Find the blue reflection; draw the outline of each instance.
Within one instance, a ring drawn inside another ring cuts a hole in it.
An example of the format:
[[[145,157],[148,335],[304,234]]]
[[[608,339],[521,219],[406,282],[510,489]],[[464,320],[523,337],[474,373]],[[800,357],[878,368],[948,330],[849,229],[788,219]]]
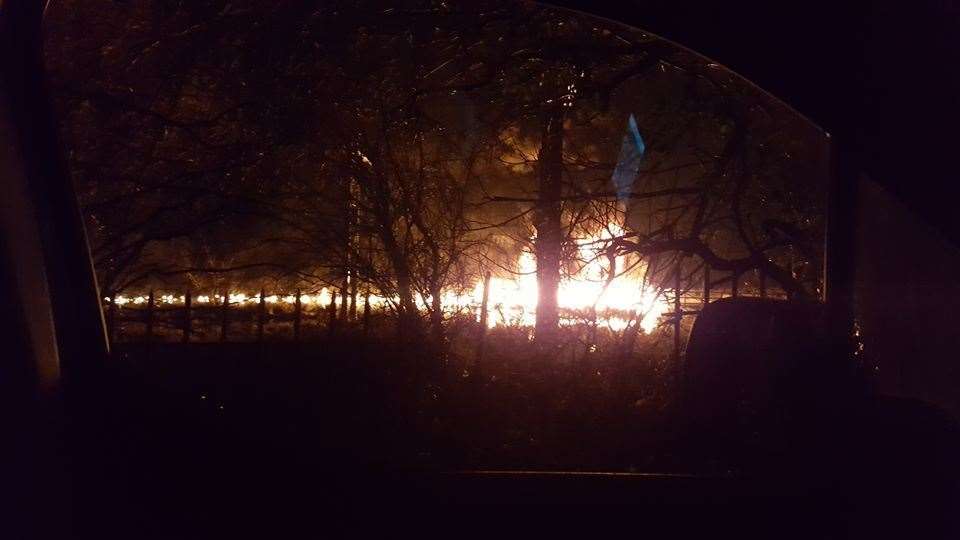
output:
[[[635,116],[631,114],[628,121],[627,132],[623,138],[618,161],[613,173],[612,179],[619,200],[623,201],[629,196],[639,171],[640,164],[645,153],[645,144],[638,128]]]

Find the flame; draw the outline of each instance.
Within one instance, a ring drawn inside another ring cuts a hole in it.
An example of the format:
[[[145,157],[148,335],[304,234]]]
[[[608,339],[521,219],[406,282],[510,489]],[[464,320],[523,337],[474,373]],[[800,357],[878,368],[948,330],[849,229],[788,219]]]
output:
[[[607,310],[620,312],[627,317],[613,316],[599,319],[612,330],[623,331],[635,316],[640,319],[640,327],[648,334],[655,329],[661,316],[668,308],[666,301],[649,286],[644,287],[637,276],[643,271],[641,267],[607,282],[608,268],[606,258],[600,256],[601,247],[610,240],[624,234],[623,229],[615,224],[610,224],[598,234],[578,242],[578,249],[583,265],[578,272],[560,281],[558,293],[558,304],[561,309],[580,310],[595,308],[599,313]],[[513,279],[491,278],[489,303],[500,316],[500,322],[494,317],[488,318],[488,325],[492,327],[498,324],[518,324],[531,327],[535,324],[538,289],[536,274],[536,261],[533,253],[524,250],[519,257],[517,277]],[[472,301],[479,305],[483,295],[483,285],[478,283],[472,293]],[[627,262],[624,256],[617,256],[616,267],[622,271]],[[576,324],[576,321],[562,321],[562,324]]]
[[[615,331],[621,331],[634,321],[639,320],[639,326],[648,334],[655,329],[668,306],[662,295],[639,278],[643,271],[643,265],[638,265],[630,271],[609,280],[609,262],[601,249],[612,239],[624,234],[623,228],[611,223],[598,233],[579,241],[577,247],[581,262],[577,271],[561,280],[558,292],[558,304],[560,308],[570,310],[588,310],[595,308],[598,314],[597,322]],[[535,324],[538,299],[535,255],[524,250],[518,257],[516,274],[511,277],[494,276],[490,279],[488,326],[492,328],[499,325],[531,326]],[[483,296],[483,282],[478,282],[471,289],[460,293],[449,291],[443,294],[441,304],[447,313],[470,311],[478,318]],[[344,299],[324,287],[318,294],[300,294],[301,305],[325,307],[333,302],[337,308]],[[260,294],[228,293],[229,303],[240,305],[260,302]],[[140,295],[133,298],[117,295],[114,301],[119,307],[129,303],[139,306],[148,302],[148,297]],[[266,303],[296,304],[296,295],[271,295],[263,297]],[[224,298],[221,294],[196,296],[197,304],[221,303]],[[157,302],[168,304],[185,302],[184,296],[162,294]],[[372,294],[369,301],[373,307],[384,308],[390,303],[390,299]],[[628,262],[624,256],[617,256],[615,268],[622,273]],[[422,297],[416,300],[419,307],[425,310],[431,299]],[[567,319],[560,321],[564,325],[576,325],[579,321]]]

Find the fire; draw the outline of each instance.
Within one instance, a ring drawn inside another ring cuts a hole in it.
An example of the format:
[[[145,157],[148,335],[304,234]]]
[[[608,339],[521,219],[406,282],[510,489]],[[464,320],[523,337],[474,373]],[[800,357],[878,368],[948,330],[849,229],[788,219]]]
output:
[[[641,328],[648,333],[655,329],[661,316],[668,308],[666,301],[649,286],[644,286],[638,276],[642,274],[642,265],[607,282],[609,269],[606,257],[599,255],[600,248],[611,239],[624,234],[621,227],[611,224],[598,234],[579,241],[578,249],[583,265],[577,272],[561,280],[558,293],[558,303],[561,308],[576,310],[595,308],[598,312],[615,311],[627,316],[611,316],[598,321],[617,331],[624,330],[633,318],[639,318]],[[493,277],[490,284],[490,305],[499,311],[500,321],[493,317],[488,318],[490,326],[518,322],[525,326],[533,326],[535,321],[538,292],[536,276],[536,261],[533,253],[524,250],[519,257],[517,277],[513,279]],[[477,284],[471,295],[472,303],[479,305],[483,294],[482,284]],[[616,259],[616,268],[622,271],[626,266],[626,257],[619,255]]]
[[[558,303],[561,309],[583,311],[596,310],[598,323],[619,332],[638,319],[640,327],[648,334],[655,329],[668,306],[662,295],[641,280],[643,265],[637,265],[629,271],[608,280],[610,268],[608,258],[601,253],[601,248],[611,239],[623,234],[623,229],[611,223],[598,234],[590,236],[578,242],[578,249],[581,261],[579,270],[561,280],[558,293]],[[498,325],[533,326],[535,322],[538,294],[535,256],[530,251],[523,251],[518,257],[516,274],[511,277],[494,276],[490,280],[488,325],[492,328]],[[478,282],[467,292],[459,293],[449,291],[444,293],[441,304],[447,313],[469,311],[478,318],[483,296],[483,282]],[[339,307],[342,297],[323,287],[318,294],[301,294],[300,301],[303,306],[328,306],[333,302]],[[237,305],[254,304],[260,302],[260,294],[228,293],[228,303]],[[149,297],[142,295],[131,297],[117,295],[114,301],[118,307],[130,303],[139,306],[148,302]],[[263,297],[266,303],[296,304],[296,295],[271,295]],[[183,303],[185,299],[183,295],[164,294],[157,297],[157,302],[166,304]],[[197,304],[222,303],[222,294],[204,295],[194,297]],[[385,308],[390,302],[386,297],[371,295],[370,302],[373,307]],[[618,272],[624,272],[628,263],[625,256],[617,256],[615,267]],[[425,310],[431,299],[422,297],[417,299],[420,308]],[[577,321],[563,320],[560,324],[577,324]]]

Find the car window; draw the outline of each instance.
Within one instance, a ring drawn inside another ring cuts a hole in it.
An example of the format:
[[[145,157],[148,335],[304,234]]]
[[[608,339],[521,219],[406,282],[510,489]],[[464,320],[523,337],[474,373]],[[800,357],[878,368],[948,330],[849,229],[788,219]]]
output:
[[[46,60],[70,167],[79,194],[116,358],[178,407],[301,450],[339,445],[378,463],[465,468],[550,468],[659,471],[711,466],[708,459],[683,461],[671,451],[691,325],[708,301],[741,296],[814,302],[822,295],[827,135],[802,115],[721,65],[652,34],[581,14],[526,2],[432,3],[426,8],[257,1],[225,3],[150,1],[60,0],[46,19]]]

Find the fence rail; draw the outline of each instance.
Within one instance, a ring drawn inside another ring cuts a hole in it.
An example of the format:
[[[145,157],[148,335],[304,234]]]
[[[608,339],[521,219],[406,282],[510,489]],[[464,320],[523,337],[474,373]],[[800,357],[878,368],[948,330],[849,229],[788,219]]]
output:
[[[184,343],[199,341],[226,341],[235,340],[260,342],[277,339],[299,341],[308,335],[328,337],[347,326],[368,336],[375,319],[369,294],[360,298],[324,291],[320,294],[302,294],[299,289],[293,293],[268,294],[262,289],[253,297],[242,293],[198,294],[189,291],[179,295],[165,294],[158,297],[153,290],[146,295],[129,298],[116,294],[104,298],[108,336],[112,343],[120,341],[180,341]],[[702,286],[684,282],[678,266],[675,288],[667,292],[666,299],[670,307],[662,316],[660,325],[672,328],[674,355],[680,358],[684,320],[697,315],[705,304],[720,298],[739,295],[786,298],[782,290],[769,287],[762,275],[755,276],[748,286],[741,282],[742,276],[729,274],[718,276],[706,266],[701,273]],[[488,315],[486,298],[482,306],[476,306],[485,329]],[[352,306],[343,310],[344,302],[361,305],[361,311]]]
[[[145,342],[176,337],[183,342],[217,340],[222,341],[251,336],[258,342],[273,337],[291,338],[296,341],[301,339],[306,328],[331,331],[337,324],[339,304],[334,296],[327,295],[323,298],[304,294],[269,295],[262,289],[258,295],[251,297],[241,294],[194,295],[191,291],[180,295],[165,294],[159,297],[152,291],[145,295],[128,298],[115,294],[104,298],[108,336],[112,343],[128,337],[139,337]],[[356,321],[366,333],[371,322],[369,300],[364,297],[363,313]],[[353,309],[339,316],[349,316]]]

